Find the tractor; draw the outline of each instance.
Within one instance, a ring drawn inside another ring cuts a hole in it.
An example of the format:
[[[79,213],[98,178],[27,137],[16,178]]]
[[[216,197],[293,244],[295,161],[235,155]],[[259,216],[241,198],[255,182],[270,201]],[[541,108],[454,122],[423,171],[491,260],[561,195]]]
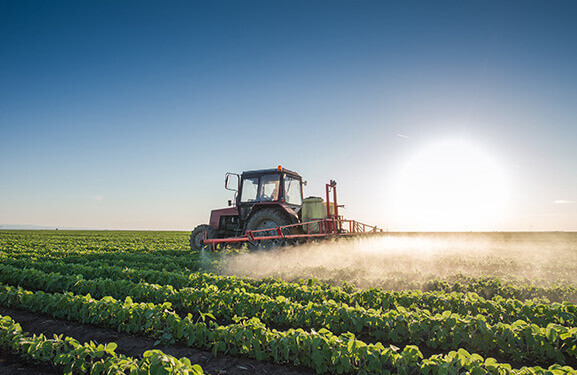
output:
[[[363,224],[353,220],[346,220],[337,214],[339,206],[336,202],[336,182],[332,180],[326,186],[326,203],[319,197],[303,198],[303,187],[306,183],[298,173],[279,166],[277,168],[269,169],[246,171],[241,174],[225,173],[225,189],[235,191],[235,199],[228,202],[229,207],[212,210],[208,224],[199,225],[191,232],[190,245],[192,250],[199,250],[208,245],[212,250],[219,244],[230,245],[248,243],[249,247],[271,247],[282,244],[302,242],[315,238],[322,238],[338,235],[351,235],[381,232],[377,227]]]

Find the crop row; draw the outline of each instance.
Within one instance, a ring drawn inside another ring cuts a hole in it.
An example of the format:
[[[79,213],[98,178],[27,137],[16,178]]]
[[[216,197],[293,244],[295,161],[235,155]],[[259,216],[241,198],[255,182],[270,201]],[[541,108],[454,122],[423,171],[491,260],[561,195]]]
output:
[[[146,253],[135,253],[123,251],[98,253],[99,252],[58,252],[57,254],[41,255],[32,249],[25,251],[4,251],[3,257],[14,259],[27,260],[32,259],[41,261],[44,260],[60,260],[66,263],[73,264],[88,264],[93,261],[114,265],[141,268],[149,269],[175,271],[179,271],[197,270],[199,266],[199,258],[197,254],[192,254],[189,252],[176,252],[158,251]]]
[[[185,287],[203,288],[212,285],[224,290],[242,289],[249,293],[262,294],[273,298],[284,297],[305,305],[309,303],[323,303],[331,299],[337,303],[380,311],[392,309],[427,310],[434,314],[450,311],[463,315],[484,315],[490,324],[501,322],[511,324],[518,320],[524,320],[532,324],[543,326],[553,323],[574,328],[577,324],[577,306],[568,302],[548,304],[538,301],[522,301],[498,297],[492,300],[486,300],[473,293],[447,293],[412,291],[395,292],[376,289],[346,291],[347,288],[327,287],[313,282],[305,283],[290,283],[280,280],[255,285],[247,279],[229,276],[220,276],[204,273],[195,273],[191,274],[175,272],[131,269],[93,262],[86,266],[75,264],[67,264],[56,261],[27,261],[7,260],[4,262],[20,268],[29,267],[36,267],[47,272],[57,272],[67,274],[81,274],[86,278],[106,278],[131,280],[135,282],[145,281],[156,284],[171,285],[177,289]]]
[[[79,253],[85,254],[90,253],[102,253],[122,251],[133,253],[165,252],[169,253],[174,251],[183,252],[189,252],[188,235],[184,232],[171,232],[125,231],[119,232],[99,231],[7,231],[1,230],[0,235],[0,251],[20,251],[24,252],[32,251],[38,255],[50,255],[55,256]]]
[[[512,298],[522,300],[534,298],[545,298],[551,301],[577,301],[577,287],[573,285],[536,286],[528,283],[519,281],[513,284],[509,283],[504,283],[500,279],[492,277],[473,277],[461,276],[460,281],[452,282],[437,279],[427,282],[424,286],[424,290],[451,292],[474,292],[486,298],[492,298],[496,296],[500,296],[504,298]]]
[[[137,254],[120,252],[116,253],[92,254],[80,255],[71,255],[63,257],[33,257],[38,261],[45,261],[58,260],[68,264],[76,264],[89,265],[95,262],[103,265],[114,266],[118,266],[141,269],[176,272],[183,272],[181,273],[196,271],[199,267],[198,257],[192,256],[188,258],[180,257],[175,257],[159,254],[153,254],[149,253],[141,255]],[[20,259],[24,261],[30,259],[30,255],[20,254],[16,254],[10,259]]]
[[[524,368],[512,371],[509,364],[501,364],[491,358],[484,359],[480,356],[461,349],[445,355],[434,355],[425,360],[417,346],[407,346],[400,354],[391,348],[386,348],[381,344],[368,344],[356,339],[355,335],[350,333],[336,336],[326,329],[308,332],[301,329],[293,329],[283,332],[269,329],[257,319],[238,319],[238,323],[222,326],[212,322],[194,321],[189,313],[184,319],[170,310],[170,304],[134,303],[129,297],[123,302],[110,297],[95,299],[90,296],[56,293],[32,292],[19,288],[0,285],[0,300],[2,304],[50,314],[55,317],[76,320],[80,322],[107,326],[128,332],[147,333],[165,340],[177,339],[189,345],[212,350],[216,353],[226,353],[247,355],[260,360],[268,360],[280,363],[292,363],[310,367],[320,373],[328,372],[389,373],[409,374],[418,371],[425,374],[440,374],[449,372],[468,371],[473,374],[496,373],[507,373],[524,374],[547,373],[540,367]],[[548,370],[563,373],[575,372],[570,366],[552,365]]]
[[[497,352],[517,361],[530,360],[541,363],[547,358],[562,363],[576,354],[577,329],[553,324],[543,328],[520,320],[510,325],[501,323],[489,325],[483,316],[468,317],[446,311],[442,314],[433,315],[425,311],[409,311],[402,309],[381,312],[329,302],[322,304],[310,303],[304,306],[282,297],[273,298],[240,290],[220,290],[214,285],[202,289],[188,288],[176,290],[170,286],[162,286],[144,283],[134,283],[124,280],[99,279],[87,280],[74,276],[67,276],[28,269],[22,270],[9,266],[0,266],[0,281],[48,291],[68,290],[78,294],[90,293],[99,297],[108,295],[118,298],[132,297],[136,300],[157,303],[170,301],[176,310],[198,316],[208,312],[218,319],[230,321],[236,316],[257,317],[267,324],[279,327],[300,327],[312,329],[330,328],[333,333],[351,332],[394,343],[407,342],[425,345],[432,349],[455,350],[462,347],[481,353]]]
[[[73,373],[108,374],[117,373],[142,375],[163,373],[167,374],[200,375],[204,373],[200,365],[192,365],[188,358],[177,359],[158,350],[146,351],[140,361],[115,352],[117,345],[112,343],[98,345],[92,342],[82,344],[73,338],[56,335],[50,340],[42,334],[31,336],[22,330],[21,326],[10,317],[0,315],[0,348],[12,351],[32,361],[39,361],[62,367],[64,375]]]

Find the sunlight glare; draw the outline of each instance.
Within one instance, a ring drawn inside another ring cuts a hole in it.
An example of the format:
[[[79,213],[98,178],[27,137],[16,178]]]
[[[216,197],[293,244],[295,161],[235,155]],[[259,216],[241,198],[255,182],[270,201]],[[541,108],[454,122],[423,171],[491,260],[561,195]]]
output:
[[[448,231],[479,230],[490,230],[491,225],[502,215],[507,199],[507,179],[498,163],[486,152],[472,143],[458,140],[448,140],[429,145],[413,156],[400,168],[399,174],[394,183],[393,199],[396,213],[417,230]]]

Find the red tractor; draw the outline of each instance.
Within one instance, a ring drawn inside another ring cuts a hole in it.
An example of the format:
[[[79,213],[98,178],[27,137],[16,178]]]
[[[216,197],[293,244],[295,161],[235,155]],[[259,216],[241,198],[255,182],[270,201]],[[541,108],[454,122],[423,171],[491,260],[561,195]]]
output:
[[[302,178],[298,173],[279,167],[273,169],[246,171],[241,174],[227,173],[225,177],[225,189],[235,191],[235,201],[229,201],[229,208],[216,209],[211,212],[209,223],[197,226],[190,235],[190,245],[193,250],[198,250],[207,245],[214,249],[217,244],[236,244],[247,243],[252,246],[268,247],[289,242],[305,241],[312,238],[340,235],[382,232],[374,226],[370,226],[351,220],[346,220],[338,215],[338,206],[336,202],[336,183],[332,181],[326,185],[326,204],[321,198],[311,197],[303,200]]]

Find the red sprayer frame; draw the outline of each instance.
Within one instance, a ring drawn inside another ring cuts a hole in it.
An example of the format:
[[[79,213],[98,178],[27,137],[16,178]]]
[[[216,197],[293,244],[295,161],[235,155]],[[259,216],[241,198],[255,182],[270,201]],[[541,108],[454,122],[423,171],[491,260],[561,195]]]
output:
[[[316,219],[311,221],[272,228],[268,228],[250,231],[248,229],[243,236],[237,237],[207,239],[205,231],[203,242],[214,250],[217,244],[233,244],[247,242],[254,242],[281,239],[308,240],[340,236],[350,236],[381,233],[384,231],[374,226],[361,223],[355,220],[346,219],[338,215],[338,208],[343,206],[337,204],[336,182],[332,179],[329,184],[326,184],[326,203],[327,217],[322,219]],[[301,233],[295,234],[290,233],[290,228],[300,228]],[[332,193],[332,202],[331,199],[331,191]]]

